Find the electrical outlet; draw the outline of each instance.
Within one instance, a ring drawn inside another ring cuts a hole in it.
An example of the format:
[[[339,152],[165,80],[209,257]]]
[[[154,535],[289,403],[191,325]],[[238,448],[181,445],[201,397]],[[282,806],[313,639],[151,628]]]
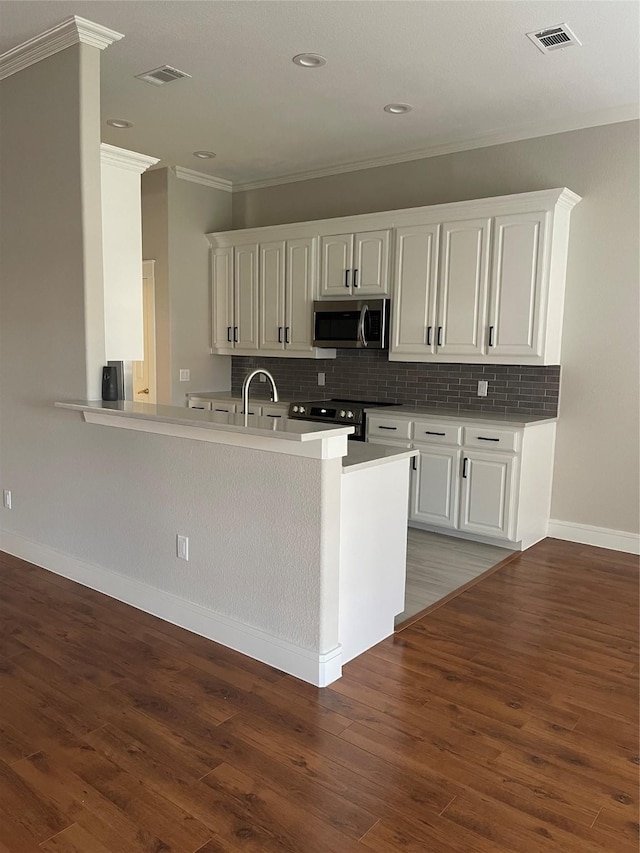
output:
[[[180,369],[179,372],[179,381],[181,382],[185,382],[190,381],[190,370],[188,369]]]
[[[10,490],[3,490],[3,502],[4,508],[8,509],[12,509],[12,494]]]
[[[482,397],[486,397],[488,392],[488,380],[478,380],[477,396]]]
[[[176,539],[176,548],[177,558],[187,561],[189,560],[189,541],[188,537],[183,535],[177,534]]]
[[[317,376],[318,386],[325,386],[325,382],[326,376],[324,372],[318,372]]]

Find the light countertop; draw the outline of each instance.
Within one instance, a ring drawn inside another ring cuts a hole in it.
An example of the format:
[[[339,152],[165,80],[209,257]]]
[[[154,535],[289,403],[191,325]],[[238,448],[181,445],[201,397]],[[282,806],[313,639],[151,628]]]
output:
[[[343,473],[347,474],[362,469],[376,467],[388,463],[410,458],[419,454],[419,450],[406,449],[355,441],[349,441],[348,446],[348,454],[342,459]]]
[[[551,423],[556,421],[558,417],[542,415],[520,415],[512,413],[498,413],[474,411],[449,411],[441,408],[408,406],[402,405],[383,408],[371,408],[365,410],[370,416],[381,415],[396,417],[403,417],[407,419],[427,418],[431,420],[449,421],[479,422],[489,425],[516,427],[525,427],[543,423]]]
[[[56,402],[57,407],[111,416],[115,418],[124,418],[151,421],[261,437],[266,437],[298,442],[305,442],[348,435],[355,430],[352,426],[330,426],[326,424],[285,418],[279,419],[248,416],[233,414],[206,411],[184,407],[165,406],[125,401],[110,402],[77,400]]]

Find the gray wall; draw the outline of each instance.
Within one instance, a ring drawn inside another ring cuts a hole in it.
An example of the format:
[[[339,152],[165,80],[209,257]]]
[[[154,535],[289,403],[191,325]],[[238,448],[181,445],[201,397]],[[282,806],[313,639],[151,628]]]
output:
[[[184,406],[186,393],[197,391],[228,390],[230,386],[230,357],[210,355],[209,243],[205,236],[208,232],[226,230],[231,227],[231,194],[214,188],[179,179],[166,167],[142,174],[143,257],[147,260],[155,260],[158,402]],[[191,375],[190,382],[179,382],[180,368],[189,368]]]
[[[234,194],[234,228],[242,228],[440,203],[567,186],[584,197],[572,214],[563,341],[561,397],[551,517],[557,520],[630,532],[639,531],[639,345],[638,341],[639,221],[639,122],[626,122],[404,163]]]
[[[0,548],[92,584],[126,591],[130,582],[145,584],[143,599],[154,588],[211,609],[238,622],[308,649],[327,651],[337,643],[337,599],[321,613],[317,602],[327,585],[318,508],[327,495],[325,462],[84,423],[80,413],[54,408],[53,401],[97,396],[104,353],[102,260],[101,241],[99,49],[74,45],[0,82],[1,129],[0,190],[0,487],[13,491],[13,509],[0,508]],[[178,532],[190,537],[190,561],[186,564],[175,557],[175,537]],[[197,253],[208,254],[200,223]],[[337,580],[334,560],[328,588],[334,591]],[[199,214],[185,218],[190,236]],[[218,226],[214,217],[205,227]]]

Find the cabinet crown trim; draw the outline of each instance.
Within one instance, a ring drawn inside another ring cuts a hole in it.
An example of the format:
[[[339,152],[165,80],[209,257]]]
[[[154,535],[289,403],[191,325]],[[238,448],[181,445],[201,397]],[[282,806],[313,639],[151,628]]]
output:
[[[549,209],[559,204],[569,210],[582,199],[568,188],[555,188],[547,190],[408,208],[360,214],[342,217],[263,226],[252,228],[210,233],[206,235],[213,247],[236,245],[246,242],[291,238],[303,236],[327,235],[357,231],[399,227],[412,224],[450,221],[500,215],[515,212],[519,213]]]
[[[106,165],[110,165],[124,170],[136,172],[140,174],[159,162],[159,158],[152,157],[147,155],[116,147],[106,143],[101,143],[100,148],[100,154],[101,164]]]

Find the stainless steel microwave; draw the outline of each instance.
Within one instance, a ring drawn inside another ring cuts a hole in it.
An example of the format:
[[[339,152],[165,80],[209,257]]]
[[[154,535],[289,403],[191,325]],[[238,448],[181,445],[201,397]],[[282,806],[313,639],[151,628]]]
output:
[[[388,323],[389,319],[389,299],[360,299],[356,300],[314,301],[314,338],[313,345],[317,347],[387,349],[389,337]]]

